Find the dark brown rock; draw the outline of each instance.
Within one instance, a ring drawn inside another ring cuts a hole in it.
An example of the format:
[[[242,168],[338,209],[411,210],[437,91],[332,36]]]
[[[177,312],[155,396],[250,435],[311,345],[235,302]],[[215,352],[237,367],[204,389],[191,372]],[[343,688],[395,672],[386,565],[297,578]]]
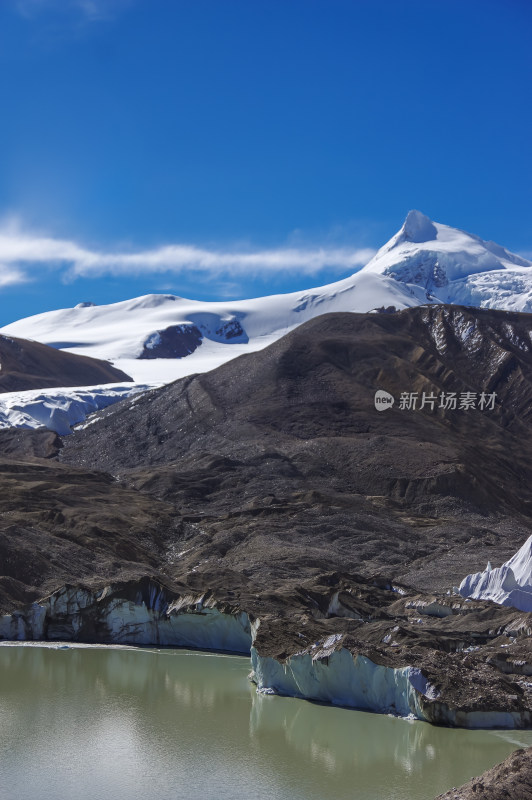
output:
[[[373,575],[381,570],[425,590],[447,590],[466,574],[509,558],[530,534],[532,509],[531,438],[529,417],[532,406],[532,353],[527,342],[532,316],[447,306],[410,309],[396,314],[332,314],[312,320],[263,351],[236,359],[209,373],[185,378],[134,401],[116,405],[99,414],[100,422],[65,438],[62,461],[109,471],[132,486],[176,504],[185,517],[196,517],[212,539],[211,551],[251,574],[268,571],[274,583],[297,571],[303,577],[311,569],[357,569]],[[374,394],[379,387],[399,398],[401,392],[496,392],[498,401],[492,411],[401,410],[375,411]],[[502,363],[514,364],[516,369],[501,371]]]
[[[30,341],[0,334],[0,392],[10,392],[44,388],[82,386],[130,381],[132,380],[129,376],[105,361],[62,351],[34,341]]]
[[[445,793],[438,796],[435,800],[532,800],[532,747],[525,750],[520,749],[511,754],[505,761],[466,783],[461,788],[454,788]]]

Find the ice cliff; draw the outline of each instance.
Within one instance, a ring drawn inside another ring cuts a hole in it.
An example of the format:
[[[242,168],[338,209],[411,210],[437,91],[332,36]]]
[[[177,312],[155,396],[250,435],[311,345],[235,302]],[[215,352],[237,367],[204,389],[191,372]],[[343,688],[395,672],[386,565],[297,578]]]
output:
[[[484,571],[468,575],[460,584],[459,591],[462,596],[478,600],[490,600],[499,604],[516,608],[526,612],[532,612],[532,535],[527,540],[517,553],[500,567],[492,568],[489,562]]]
[[[347,646],[344,633],[329,635],[298,652],[276,656],[268,655],[270,640],[267,632],[261,634],[261,620],[236,605],[218,602],[210,592],[178,596],[153,579],[144,578],[126,583],[94,588],[67,585],[39,601],[0,617],[0,640],[19,641],[66,641],[110,644],[185,647],[251,654],[251,676],[260,693],[284,695],[412,718],[446,726],[472,728],[522,728],[531,726],[530,706],[514,698],[508,705],[480,703],[470,697],[465,702],[453,703],[438,683],[446,675],[438,673],[438,679],[429,678],[422,662],[410,664],[365,652],[355,652]]]
[[[219,609],[213,601],[201,595],[173,598],[158,584],[144,581],[118,590],[110,586],[98,591],[85,588],[66,586],[39,602],[18,611],[0,617],[0,639],[24,641],[29,640],[82,641],[121,644],[176,646],[249,653],[251,644],[251,627],[248,615],[240,610]]]
[[[311,651],[298,653],[283,661],[259,654],[255,647],[251,647],[252,677],[260,693],[285,695],[417,719],[441,725],[469,728],[521,728],[530,726],[531,716],[529,711],[472,710],[451,708],[440,696],[439,690],[428,681],[421,669],[412,666],[394,667],[374,663],[370,658],[361,654],[354,654],[341,645],[341,637],[331,636],[322,643],[315,645]]]

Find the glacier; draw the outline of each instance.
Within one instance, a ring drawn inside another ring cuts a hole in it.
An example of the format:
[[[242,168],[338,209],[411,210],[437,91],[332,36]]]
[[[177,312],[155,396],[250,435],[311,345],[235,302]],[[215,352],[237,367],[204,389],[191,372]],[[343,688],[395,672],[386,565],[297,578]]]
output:
[[[522,728],[531,726],[530,711],[469,710],[450,708],[419,667],[409,665],[394,667],[376,663],[366,655],[352,652],[343,645],[343,634],[330,635],[310,648],[281,659],[261,653],[257,646],[260,618],[253,617],[240,608],[221,604],[208,594],[193,594],[175,597],[157,582],[143,579],[139,582],[96,589],[84,587],[64,586],[49,596],[11,613],[0,616],[0,640],[6,643],[34,641],[92,643],[99,644],[186,647],[216,651],[227,651],[249,655],[251,660],[251,678],[260,694],[278,694],[415,719],[453,727],[478,728]]]
[[[153,388],[154,384],[130,383],[108,384],[99,386],[54,388],[2,393],[0,397],[0,429],[12,427],[37,429],[43,427],[53,430],[61,435],[69,435],[73,426],[84,422],[89,415],[121,400],[127,399]]]
[[[369,658],[362,655],[355,656],[346,648],[330,651],[331,642],[326,639],[314,654],[308,653],[294,654],[283,663],[269,656],[261,657],[254,646],[251,651],[252,677],[260,692],[284,695],[316,700],[342,706],[349,706],[384,713],[392,713],[402,716],[413,716],[420,719],[425,719],[419,699],[420,690],[425,688],[426,682],[419,671],[410,667],[398,669],[375,665]]]
[[[512,607],[527,612],[532,612],[532,536],[530,536],[516,554],[500,567],[492,568],[489,561],[486,570],[465,576],[459,587],[459,593],[464,597],[479,600],[490,600],[499,604]]]
[[[218,608],[212,600],[205,601],[203,595],[171,599],[162,587],[153,583],[140,585],[131,596],[124,596],[109,586],[99,591],[77,587],[65,586],[42,600],[13,613],[0,616],[0,639],[11,641],[86,641],[117,644],[169,646],[228,651],[249,654],[252,640],[252,627],[248,614],[242,611],[227,612]]]
[[[492,710],[472,711],[451,708],[441,700],[437,688],[431,685],[420,669],[412,666],[394,667],[376,664],[367,656],[351,653],[347,648],[339,647],[338,636],[331,636],[322,643],[318,643],[311,652],[302,652],[291,656],[283,662],[268,656],[261,656],[255,647],[251,647],[252,677],[260,693],[290,696],[381,713],[407,717],[451,727],[476,728],[524,728],[530,726],[531,716],[529,711],[502,711]]]

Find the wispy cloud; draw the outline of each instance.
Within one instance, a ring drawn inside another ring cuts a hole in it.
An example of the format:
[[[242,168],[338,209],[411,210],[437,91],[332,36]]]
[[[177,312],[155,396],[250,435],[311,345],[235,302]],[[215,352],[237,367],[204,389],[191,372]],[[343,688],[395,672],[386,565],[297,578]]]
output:
[[[26,274],[16,267],[14,268],[0,263],[0,288],[27,282],[28,278]]]
[[[11,221],[0,227],[0,286],[34,279],[42,274],[43,269],[55,270],[66,281],[82,277],[86,278],[108,276],[143,276],[153,274],[193,275],[198,273],[217,280],[255,275],[270,275],[286,273],[314,276],[324,269],[340,272],[357,269],[368,262],[375,251],[369,248],[335,247],[284,247],[269,249],[211,249],[183,243],[168,244],[157,248],[121,252],[92,249],[70,240],[26,232],[18,223]]]

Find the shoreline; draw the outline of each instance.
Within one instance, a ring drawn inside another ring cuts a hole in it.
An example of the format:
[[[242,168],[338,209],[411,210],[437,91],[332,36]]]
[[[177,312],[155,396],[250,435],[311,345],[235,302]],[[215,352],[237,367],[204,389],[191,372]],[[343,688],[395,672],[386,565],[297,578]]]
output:
[[[520,684],[510,682],[493,664],[484,696],[475,673],[470,687],[463,669],[467,663],[474,674],[479,665],[468,650],[446,653],[429,648],[417,651],[408,646],[400,650],[397,642],[388,640],[386,648],[360,640],[360,633],[371,634],[374,628],[380,637],[384,625],[345,616],[312,621],[308,616],[287,622],[273,609],[260,618],[237,602],[221,602],[210,592],[178,595],[156,581],[146,580],[98,588],[65,586],[42,600],[0,617],[0,644],[38,643],[55,647],[183,648],[250,657],[251,678],[260,693],[281,695],[419,720],[447,727],[498,729],[531,729],[532,723],[528,694],[523,694],[532,684],[525,679],[528,671],[523,669],[521,697],[509,692]],[[443,600],[426,606],[439,612],[431,624],[448,624],[451,613],[440,616]],[[392,595],[393,602],[420,609],[406,594],[396,601],[397,593],[386,589],[381,592]],[[336,591],[326,601],[338,610],[343,593]],[[475,606],[463,600],[467,612],[462,619],[472,618]],[[515,615],[510,612],[509,625],[516,627]],[[330,622],[335,632],[326,631]],[[501,644],[506,654],[509,644]],[[494,605],[478,603],[478,607]]]

